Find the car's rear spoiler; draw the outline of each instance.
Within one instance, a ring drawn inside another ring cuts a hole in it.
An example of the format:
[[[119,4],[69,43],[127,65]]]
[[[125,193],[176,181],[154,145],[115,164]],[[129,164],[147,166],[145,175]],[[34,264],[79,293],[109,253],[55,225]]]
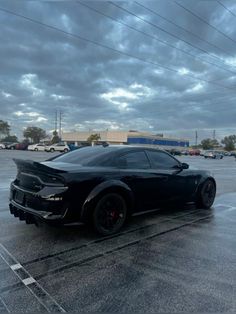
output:
[[[26,160],[13,158],[13,160],[17,166],[18,170],[23,171],[36,171],[34,170],[41,171],[47,173],[56,174],[63,173],[67,172],[64,170],[56,169],[32,160]]]

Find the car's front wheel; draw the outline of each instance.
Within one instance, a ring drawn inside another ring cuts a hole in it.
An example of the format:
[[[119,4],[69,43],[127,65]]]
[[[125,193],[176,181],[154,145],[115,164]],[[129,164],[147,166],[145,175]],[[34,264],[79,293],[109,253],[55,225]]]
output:
[[[50,152],[54,152],[56,150],[54,148],[50,148]]]
[[[200,208],[209,209],[212,205],[214,201],[216,193],[216,186],[213,180],[209,179],[207,179],[203,184],[200,189],[198,193],[197,200],[197,207]]]
[[[66,147],[64,150],[65,153],[69,151],[68,150]]]
[[[94,229],[99,233],[103,235],[110,235],[115,233],[119,231],[124,224],[127,216],[127,208],[126,203],[122,196],[118,194],[114,193],[110,193],[103,196],[98,202],[94,210],[92,217]]]
[[[34,151],[38,151],[38,148],[35,148]]]

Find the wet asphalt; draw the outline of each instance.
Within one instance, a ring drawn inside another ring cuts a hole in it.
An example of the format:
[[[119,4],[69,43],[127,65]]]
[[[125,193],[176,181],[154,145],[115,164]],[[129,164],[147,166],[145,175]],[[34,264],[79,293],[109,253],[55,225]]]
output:
[[[2,150],[0,156],[0,312],[102,312],[236,312],[236,163],[234,157],[226,157],[222,160],[206,160],[202,157],[178,157],[184,162],[195,168],[211,170],[217,182],[217,195],[213,208],[209,210],[197,209],[193,206],[182,208],[172,208],[134,217],[119,234],[111,237],[99,237],[83,225],[64,226],[60,228],[52,227],[42,224],[38,227],[27,225],[11,215],[8,209],[8,201],[9,185],[16,175],[16,168],[11,158],[31,159],[40,161],[52,157],[52,153]]]

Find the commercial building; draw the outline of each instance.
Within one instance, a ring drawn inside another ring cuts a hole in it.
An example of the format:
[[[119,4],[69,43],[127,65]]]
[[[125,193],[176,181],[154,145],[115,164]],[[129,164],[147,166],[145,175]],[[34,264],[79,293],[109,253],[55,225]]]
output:
[[[76,145],[84,145],[88,144],[88,139],[90,135],[95,134],[99,134],[100,138],[98,142],[102,143],[115,144],[122,144],[131,145],[142,146],[146,145],[150,147],[161,147],[167,149],[177,149],[181,150],[185,149],[189,147],[189,140],[176,138],[171,138],[165,137],[161,134],[154,134],[147,132],[131,131],[133,130],[127,131],[118,131],[108,130],[106,131],[91,131],[85,132],[83,131],[62,133],[62,140],[68,144],[72,143]]]

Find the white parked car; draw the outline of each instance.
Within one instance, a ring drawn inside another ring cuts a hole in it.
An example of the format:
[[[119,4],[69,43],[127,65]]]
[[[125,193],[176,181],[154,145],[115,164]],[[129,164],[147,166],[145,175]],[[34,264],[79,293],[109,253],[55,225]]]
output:
[[[28,148],[28,150],[33,151],[45,151],[45,149],[46,145],[42,143],[38,143],[38,144],[29,145]]]
[[[5,145],[2,143],[0,143],[0,149],[5,149]]]
[[[62,142],[63,143],[59,143],[48,146],[45,147],[45,151],[50,152],[58,151],[61,152],[68,152],[70,150],[68,145],[67,145]]]

